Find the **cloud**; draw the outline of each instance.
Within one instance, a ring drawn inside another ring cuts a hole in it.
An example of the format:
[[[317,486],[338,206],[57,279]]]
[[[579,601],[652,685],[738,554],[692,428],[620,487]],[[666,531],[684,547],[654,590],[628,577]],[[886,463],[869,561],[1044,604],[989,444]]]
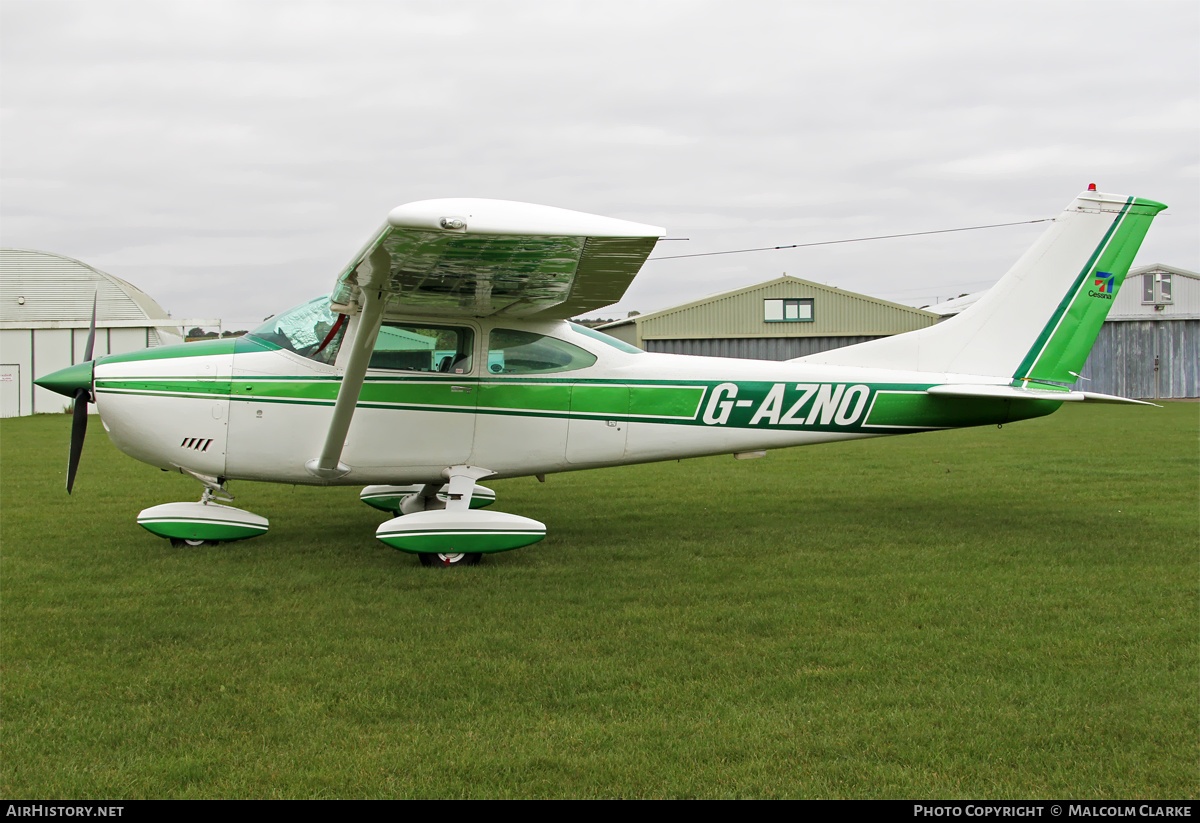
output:
[[[1088,182],[1164,200],[1178,218],[1157,222],[1146,247],[1163,261],[1197,269],[1200,68],[1194,41],[1200,13],[1192,2],[1106,2],[1103,15],[1074,2],[755,3],[685,2],[467,2],[439,6],[413,2],[22,2],[0,1],[0,70],[4,71],[0,206],[5,244],[65,253],[136,283],[178,314],[262,316],[329,288],[336,272],[395,204],[432,197],[478,196],[535,201],[657,224],[691,240],[670,250],[720,250],[1026,219],[1052,215]],[[997,232],[940,238],[651,265],[619,308],[649,309],[788,272],[863,290],[897,288],[896,277],[934,291],[1005,268],[1028,238]]]

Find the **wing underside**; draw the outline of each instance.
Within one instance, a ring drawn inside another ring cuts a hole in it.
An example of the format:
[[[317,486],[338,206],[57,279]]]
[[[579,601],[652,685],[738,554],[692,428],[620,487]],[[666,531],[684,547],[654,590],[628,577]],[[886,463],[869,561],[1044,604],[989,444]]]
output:
[[[514,316],[569,317],[618,302],[663,232],[657,227],[552,208],[503,201],[445,200],[425,201],[398,208],[340,276],[333,297],[334,304],[356,303],[361,289],[375,289],[388,296],[389,311],[434,316]]]

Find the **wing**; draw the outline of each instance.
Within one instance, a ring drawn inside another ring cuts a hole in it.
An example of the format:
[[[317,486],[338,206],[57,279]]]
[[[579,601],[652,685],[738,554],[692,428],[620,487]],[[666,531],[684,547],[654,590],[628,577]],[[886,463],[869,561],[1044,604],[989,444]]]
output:
[[[381,291],[388,299],[388,312],[448,317],[505,315],[566,318],[618,302],[664,231],[657,227],[551,207],[507,201],[475,199],[444,199],[415,202],[393,209],[386,222],[343,271],[331,298],[335,304],[361,303],[362,290]]]
[[[323,479],[339,478],[352,470],[340,458],[383,318],[390,312],[446,317],[525,316],[538,314],[547,318],[566,318],[619,301],[664,230],[656,227],[550,207],[506,201],[468,199],[420,201],[393,209],[384,225],[353,259],[340,276],[331,300],[335,308],[347,314],[359,311],[359,323],[345,367],[321,455],[306,462],[307,471]]]

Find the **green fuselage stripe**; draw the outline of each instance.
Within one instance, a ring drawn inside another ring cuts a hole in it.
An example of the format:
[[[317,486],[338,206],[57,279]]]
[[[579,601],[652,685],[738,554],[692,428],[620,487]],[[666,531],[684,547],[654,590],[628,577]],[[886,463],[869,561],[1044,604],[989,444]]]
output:
[[[589,382],[442,380],[379,380],[365,386],[359,408],[399,411],[606,420],[707,427],[875,434],[998,423],[1048,414],[1059,406],[1059,401],[1043,399],[965,398],[926,394],[930,384],[806,384],[761,381]],[[135,395],[215,400],[226,398],[240,403],[333,406],[340,383],[334,380],[236,378],[209,380],[182,378],[104,379],[96,381],[98,395]]]

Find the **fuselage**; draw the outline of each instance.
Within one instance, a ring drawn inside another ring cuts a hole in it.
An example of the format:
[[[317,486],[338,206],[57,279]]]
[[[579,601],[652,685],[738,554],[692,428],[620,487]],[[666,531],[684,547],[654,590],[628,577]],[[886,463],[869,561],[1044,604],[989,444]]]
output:
[[[395,350],[377,353],[367,374],[341,458],[351,471],[337,478],[317,478],[304,465],[322,449],[345,366],[347,348],[278,345],[269,334],[187,344],[98,359],[94,371],[95,400],[112,442],[132,457],[156,466],[220,478],[317,485],[356,485],[442,482],[447,465],[483,466],[503,478],[716,454],[739,453],[943,428],[1000,423],[1054,412],[1059,402],[948,398],[925,394],[928,387],[947,382],[983,382],[994,378],[819,365],[800,360],[777,362],[643,353],[607,337],[563,321],[388,318]],[[354,316],[341,331],[348,341],[358,332]],[[314,340],[340,333],[324,325]]]

